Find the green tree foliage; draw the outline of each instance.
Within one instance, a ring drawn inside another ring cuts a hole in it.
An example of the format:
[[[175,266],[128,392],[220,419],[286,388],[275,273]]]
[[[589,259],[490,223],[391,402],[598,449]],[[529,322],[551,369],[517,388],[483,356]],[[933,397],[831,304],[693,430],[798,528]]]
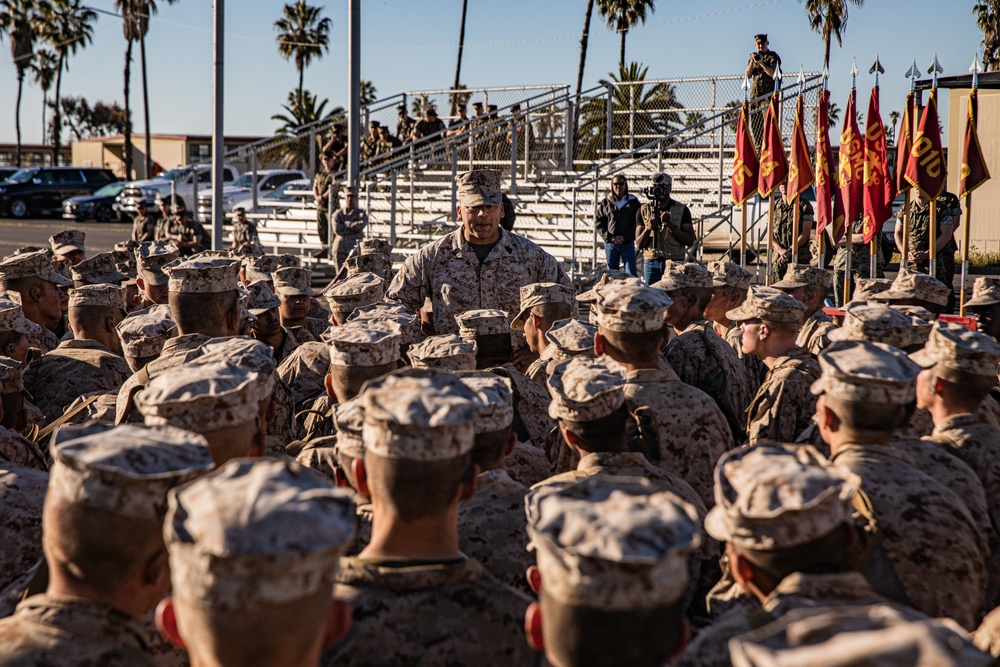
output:
[[[847,28],[849,4],[861,8],[865,0],[805,0],[805,9],[811,30],[821,35],[824,42],[824,69],[829,69],[829,63],[832,38],[836,38],[838,46],[842,46],[842,37]]]
[[[280,32],[277,38],[279,54],[287,60],[293,60],[298,73],[298,94],[301,99],[303,93],[304,71],[313,61],[322,57],[329,49],[329,36],[332,25],[330,18],[321,16],[322,7],[310,6],[303,0],[298,0],[293,4],[284,5],[282,18],[274,22],[274,28]]]
[[[609,27],[620,34],[620,57],[619,64],[620,68],[625,68],[626,39],[627,34],[632,27],[645,23],[647,15],[655,12],[654,0],[597,0],[598,9]]]

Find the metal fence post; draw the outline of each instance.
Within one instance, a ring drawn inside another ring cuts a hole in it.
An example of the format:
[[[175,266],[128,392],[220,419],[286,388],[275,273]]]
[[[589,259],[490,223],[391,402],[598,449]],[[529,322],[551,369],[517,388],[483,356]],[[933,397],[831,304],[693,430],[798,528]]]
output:
[[[511,180],[508,194],[516,196],[517,184],[517,146],[518,130],[516,121],[510,122],[511,132],[511,147],[510,176]]]
[[[311,129],[309,137],[309,154],[307,171],[307,175],[310,180],[314,178],[315,174],[316,156],[316,129]],[[254,206],[256,207],[256,202],[254,202]]]
[[[717,84],[716,79],[713,78],[711,81],[711,111],[710,116],[715,115],[716,103]],[[713,138],[709,134],[710,143]],[[722,145],[720,141],[720,147]]]
[[[630,84],[629,89],[629,150],[634,150],[635,130],[634,122],[635,116],[635,86]]]
[[[725,176],[724,159],[724,145],[725,123],[721,123],[720,128],[719,137],[720,141],[719,152],[719,159],[718,163],[719,167],[719,182],[718,205],[720,209],[723,207],[724,200],[723,191],[723,184]]]
[[[256,149],[254,149],[251,154],[252,186],[252,210],[256,212],[258,205],[258,179],[257,175],[258,169],[258,157]]]
[[[613,103],[613,93],[612,84],[608,83],[606,86],[607,93],[606,108],[606,136],[605,149],[610,152],[612,149],[612,144],[614,132]]]
[[[530,159],[531,139],[532,135],[531,131],[530,118],[526,113],[525,118],[524,142],[525,146],[524,151],[524,178],[527,179],[529,175],[530,167]],[[512,147],[512,151],[516,152],[516,141]]]
[[[568,98],[567,102],[565,122],[564,167],[567,170],[572,170],[573,166],[574,146],[574,102]]]
[[[392,171],[390,178],[390,245],[395,247],[396,241],[396,223],[397,201],[397,185],[396,172]]]
[[[598,265],[597,238],[596,224],[593,227],[592,243],[593,253],[592,269],[596,271]],[[600,169],[596,169],[594,177],[594,209],[596,209],[597,202],[599,201],[600,173]]]
[[[577,245],[576,241],[577,221],[577,201],[578,189],[574,188],[573,191],[572,216],[571,237],[571,265],[570,278],[574,279],[577,264],[576,255]]]

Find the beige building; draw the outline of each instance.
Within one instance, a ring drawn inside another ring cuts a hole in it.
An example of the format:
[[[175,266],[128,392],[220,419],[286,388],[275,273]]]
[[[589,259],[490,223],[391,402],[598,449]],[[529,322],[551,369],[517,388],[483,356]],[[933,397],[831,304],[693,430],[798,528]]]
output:
[[[133,134],[131,138],[134,179],[144,179],[183,165],[208,162],[211,157],[211,135],[190,135],[156,134],[150,136],[150,151],[153,161],[152,173],[148,177],[145,172],[145,134]],[[112,169],[120,178],[125,178],[124,159],[124,135],[115,135],[72,142],[72,165],[80,167],[102,167]],[[258,141],[262,137],[225,137],[225,148],[227,152],[240,146]]]
[[[973,192],[970,234],[970,249],[993,252],[1000,251],[1000,90],[981,88],[978,94],[979,102],[977,125],[981,148],[992,178]],[[970,92],[967,82],[964,88],[953,88],[949,89],[947,138],[948,152],[948,191],[958,194],[969,96]],[[961,223],[964,228],[969,217],[965,210]],[[964,230],[960,229],[956,238],[961,242]],[[980,75],[981,87],[988,75]],[[963,212],[967,202],[962,198]],[[960,77],[968,81],[969,76]]]

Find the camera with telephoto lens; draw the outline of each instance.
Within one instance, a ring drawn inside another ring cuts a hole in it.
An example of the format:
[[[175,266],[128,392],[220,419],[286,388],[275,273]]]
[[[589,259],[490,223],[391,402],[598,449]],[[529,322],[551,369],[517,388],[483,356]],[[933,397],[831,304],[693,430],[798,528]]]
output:
[[[662,183],[657,183],[644,189],[643,194],[651,201],[653,212],[657,216],[669,209],[661,204],[669,198],[670,193],[668,186]]]

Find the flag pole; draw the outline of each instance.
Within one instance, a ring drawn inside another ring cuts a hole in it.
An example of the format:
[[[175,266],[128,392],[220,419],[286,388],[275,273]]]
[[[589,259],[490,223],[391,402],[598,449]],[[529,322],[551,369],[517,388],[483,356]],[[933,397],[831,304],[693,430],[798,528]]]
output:
[[[820,269],[825,267],[825,234],[817,232],[817,265]],[[828,81],[829,73],[828,69],[824,68],[822,79],[823,91],[828,91]],[[817,160],[819,151],[819,141],[817,137]],[[819,162],[817,162],[817,179],[819,175]],[[816,188],[818,194],[819,187]],[[818,218],[817,220],[817,230],[818,228]]]
[[[747,260],[747,245],[746,241],[747,229],[747,206],[746,197],[741,205],[741,223],[740,246],[740,266],[745,269]],[[744,93],[744,105],[746,105],[749,99],[748,93],[751,85],[749,78],[745,76],[741,86]],[[759,265],[759,257],[758,259],[758,267]]]
[[[937,217],[937,194],[932,196],[928,195],[930,202],[930,211],[929,234],[928,244],[929,244],[928,256],[929,262],[928,272],[931,277],[937,278],[937,269],[936,265],[937,253],[936,247],[937,243],[938,224]],[[928,71],[928,73],[933,75],[932,90],[930,96],[936,107],[937,101],[938,73],[942,71],[935,54],[934,61]],[[949,289],[953,289],[953,285],[948,285]]]
[[[881,232],[881,226],[885,221],[878,221],[876,220],[872,222],[878,227],[869,245],[869,278],[875,278],[877,271],[877,246]],[[873,64],[869,72],[874,74],[874,87],[878,90],[879,84],[879,74],[886,72],[881,65],[877,54],[874,64]],[[888,174],[884,174],[884,178],[888,178]]]
[[[972,204],[971,191],[967,191],[965,196],[966,222],[963,231],[962,256],[962,263],[960,285],[960,304],[959,315],[965,317],[967,280],[968,276],[970,233],[972,214]],[[974,92],[978,87],[978,78],[979,66],[977,53],[969,70],[972,74],[972,87]],[[977,118],[970,116],[968,122],[977,122]],[[972,112],[972,104],[970,100],[970,115]]]
[[[842,241],[845,245],[845,264],[843,290],[841,306],[845,305],[851,298],[850,290],[853,259],[853,232],[854,220],[845,221],[846,229]],[[852,67],[851,71],[852,79],[852,94],[856,94],[856,79],[858,72],[856,65],[856,61],[852,61]]]
[[[801,226],[800,201],[800,195],[798,192],[793,199],[793,223],[791,245],[791,264],[798,264],[799,237]],[[804,75],[802,66],[800,64],[800,71],[798,80],[799,88],[798,97],[802,98],[804,87]],[[798,138],[797,133],[793,133],[793,146]],[[801,119],[796,118],[797,122],[801,122]],[[798,114],[798,105],[796,108],[796,114]],[[798,188],[798,182],[795,187]]]
[[[769,198],[768,210],[767,233],[768,245],[767,243],[766,270],[765,285],[769,287],[772,281],[771,273],[773,258],[773,244],[774,240],[773,233],[773,227],[775,200],[775,195],[773,191]]]
[[[906,188],[904,195],[903,213],[902,222],[903,226],[900,268],[907,268],[908,262],[911,192],[912,188]],[[919,74],[919,70],[914,59],[910,69],[905,74],[910,80],[910,92],[907,99],[907,110],[911,109],[910,102],[911,98],[915,96],[915,82]],[[908,115],[907,119],[911,125],[907,129],[911,139],[915,134],[918,125],[915,103],[912,107],[913,113]],[[897,153],[897,162],[902,158]]]

